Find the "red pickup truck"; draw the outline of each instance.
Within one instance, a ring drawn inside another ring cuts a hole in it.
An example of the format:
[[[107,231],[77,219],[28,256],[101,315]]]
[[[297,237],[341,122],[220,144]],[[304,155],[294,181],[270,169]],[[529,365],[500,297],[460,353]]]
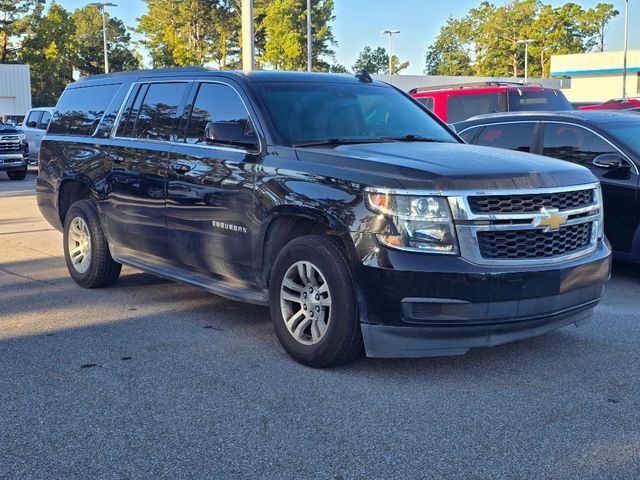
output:
[[[560,90],[538,86],[529,85],[513,82],[484,82],[452,85],[436,86],[412,89],[409,94],[436,114],[439,118],[448,123],[454,123],[482,114],[513,111],[550,111],[573,110],[572,106]]]

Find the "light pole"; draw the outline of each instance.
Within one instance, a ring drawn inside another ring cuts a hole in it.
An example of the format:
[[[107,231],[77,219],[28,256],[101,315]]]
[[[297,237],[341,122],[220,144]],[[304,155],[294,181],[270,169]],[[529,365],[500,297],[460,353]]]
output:
[[[307,0],[307,68],[308,72],[312,72],[312,38],[311,15],[311,0]]]
[[[628,0],[625,0],[625,11],[624,42],[623,67],[623,99],[627,99],[627,88],[626,84],[627,74],[627,64],[628,42]]]
[[[525,86],[528,82],[528,47],[530,43],[534,43],[536,41],[532,39],[526,39],[524,40],[520,40],[516,43],[520,44],[524,44],[525,46],[525,68],[524,66],[525,72],[524,80]]]
[[[389,76],[391,77],[393,74],[393,69],[392,71],[393,65],[392,59],[393,57],[393,41],[392,39],[394,34],[398,34],[401,32],[398,30],[386,30],[382,32],[380,32],[384,35],[389,35],[389,60],[388,58],[389,64]]]
[[[105,19],[105,7],[116,7],[117,5],[113,3],[107,2],[95,2],[87,5],[96,7],[100,10],[102,18],[103,41],[104,57],[104,67],[105,73],[109,73],[108,53],[107,42],[106,17]]]
[[[242,56],[242,62],[243,70],[248,71],[253,70],[255,66],[254,43],[254,33],[253,12],[254,4],[253,0],[242,0],[241,6],[242,32],[242,46],[241,50]]]

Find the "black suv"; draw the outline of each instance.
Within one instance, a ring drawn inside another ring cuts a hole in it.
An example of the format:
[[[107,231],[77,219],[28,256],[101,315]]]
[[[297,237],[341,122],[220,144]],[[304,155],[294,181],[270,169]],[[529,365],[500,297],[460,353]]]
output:
[[[40,210],[50,223],[64,232],[64,253],[71,277],[82,287],[101,287],[115,283],[123,263],[168,278],[193,284],[228,298],[270,306],[272,321],[281,344],[298,361],[316,367],[350,361],[364,348],[370,357],[411,357],[462,354],[471,348],[490,346],[543,333],[588,319],[600,298],[610,269],[610,247],[604,238],[599,181],[587,169],[564,162],[526,154],[465,145],[444,124],[406,94],[363,73],[357,76],[272,72],[220,72],[191,68],[93,76],[66,87],[42,144],[37,189]]]
[[[29,156],[29,150],[27,141],[25,140],[25,136],[17,127],[0,122],[0,171],[6,172],[10,180],[22,180],[26,178],[28,168]]]

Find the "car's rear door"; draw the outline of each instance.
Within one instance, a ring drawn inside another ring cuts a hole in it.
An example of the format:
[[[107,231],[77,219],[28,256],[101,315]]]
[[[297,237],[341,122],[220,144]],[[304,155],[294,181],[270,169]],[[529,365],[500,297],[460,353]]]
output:
[[[184,107],[184,103],[192,86],[192,81],[163,80],[135,83],[122,112],[109,149],[109,193],[104,212],[110,239],[117,247],[140,253],[165,258],[167,253],[166,232],[166,192],[167,172],[171,150],[176,139],[179,118]]]

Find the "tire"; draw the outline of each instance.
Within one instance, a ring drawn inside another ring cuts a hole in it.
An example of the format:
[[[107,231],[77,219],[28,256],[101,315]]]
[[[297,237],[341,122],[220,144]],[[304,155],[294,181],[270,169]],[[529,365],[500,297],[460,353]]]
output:
[[[108,286],[114,284],[119,276],[122,265],[114,261],[110,253],[109,247],[101,227],[95,204],[89,200],[81,200],[72,204],[66,215],[64,225],[63,245],[66,264],[71,277],[80,286],[84,288],[96,288]],[[89,240],[85,242],[87,235]]]
[[[26,178],[27,174],[27,167],[22,168],[24,169],[19,170],[7,171],[7,174],[10,180],[16,181],[23,180]]]
[[[328,367],[351,362],[362,353],[363,346],[354,281],[347,255],[344,249],[337,241],[325,236],[312,235],[298,238],[287,244],[276,258],[271,275],[269,291],[271,317],[277,337],[287,353],[300,363],[314,367]]]

